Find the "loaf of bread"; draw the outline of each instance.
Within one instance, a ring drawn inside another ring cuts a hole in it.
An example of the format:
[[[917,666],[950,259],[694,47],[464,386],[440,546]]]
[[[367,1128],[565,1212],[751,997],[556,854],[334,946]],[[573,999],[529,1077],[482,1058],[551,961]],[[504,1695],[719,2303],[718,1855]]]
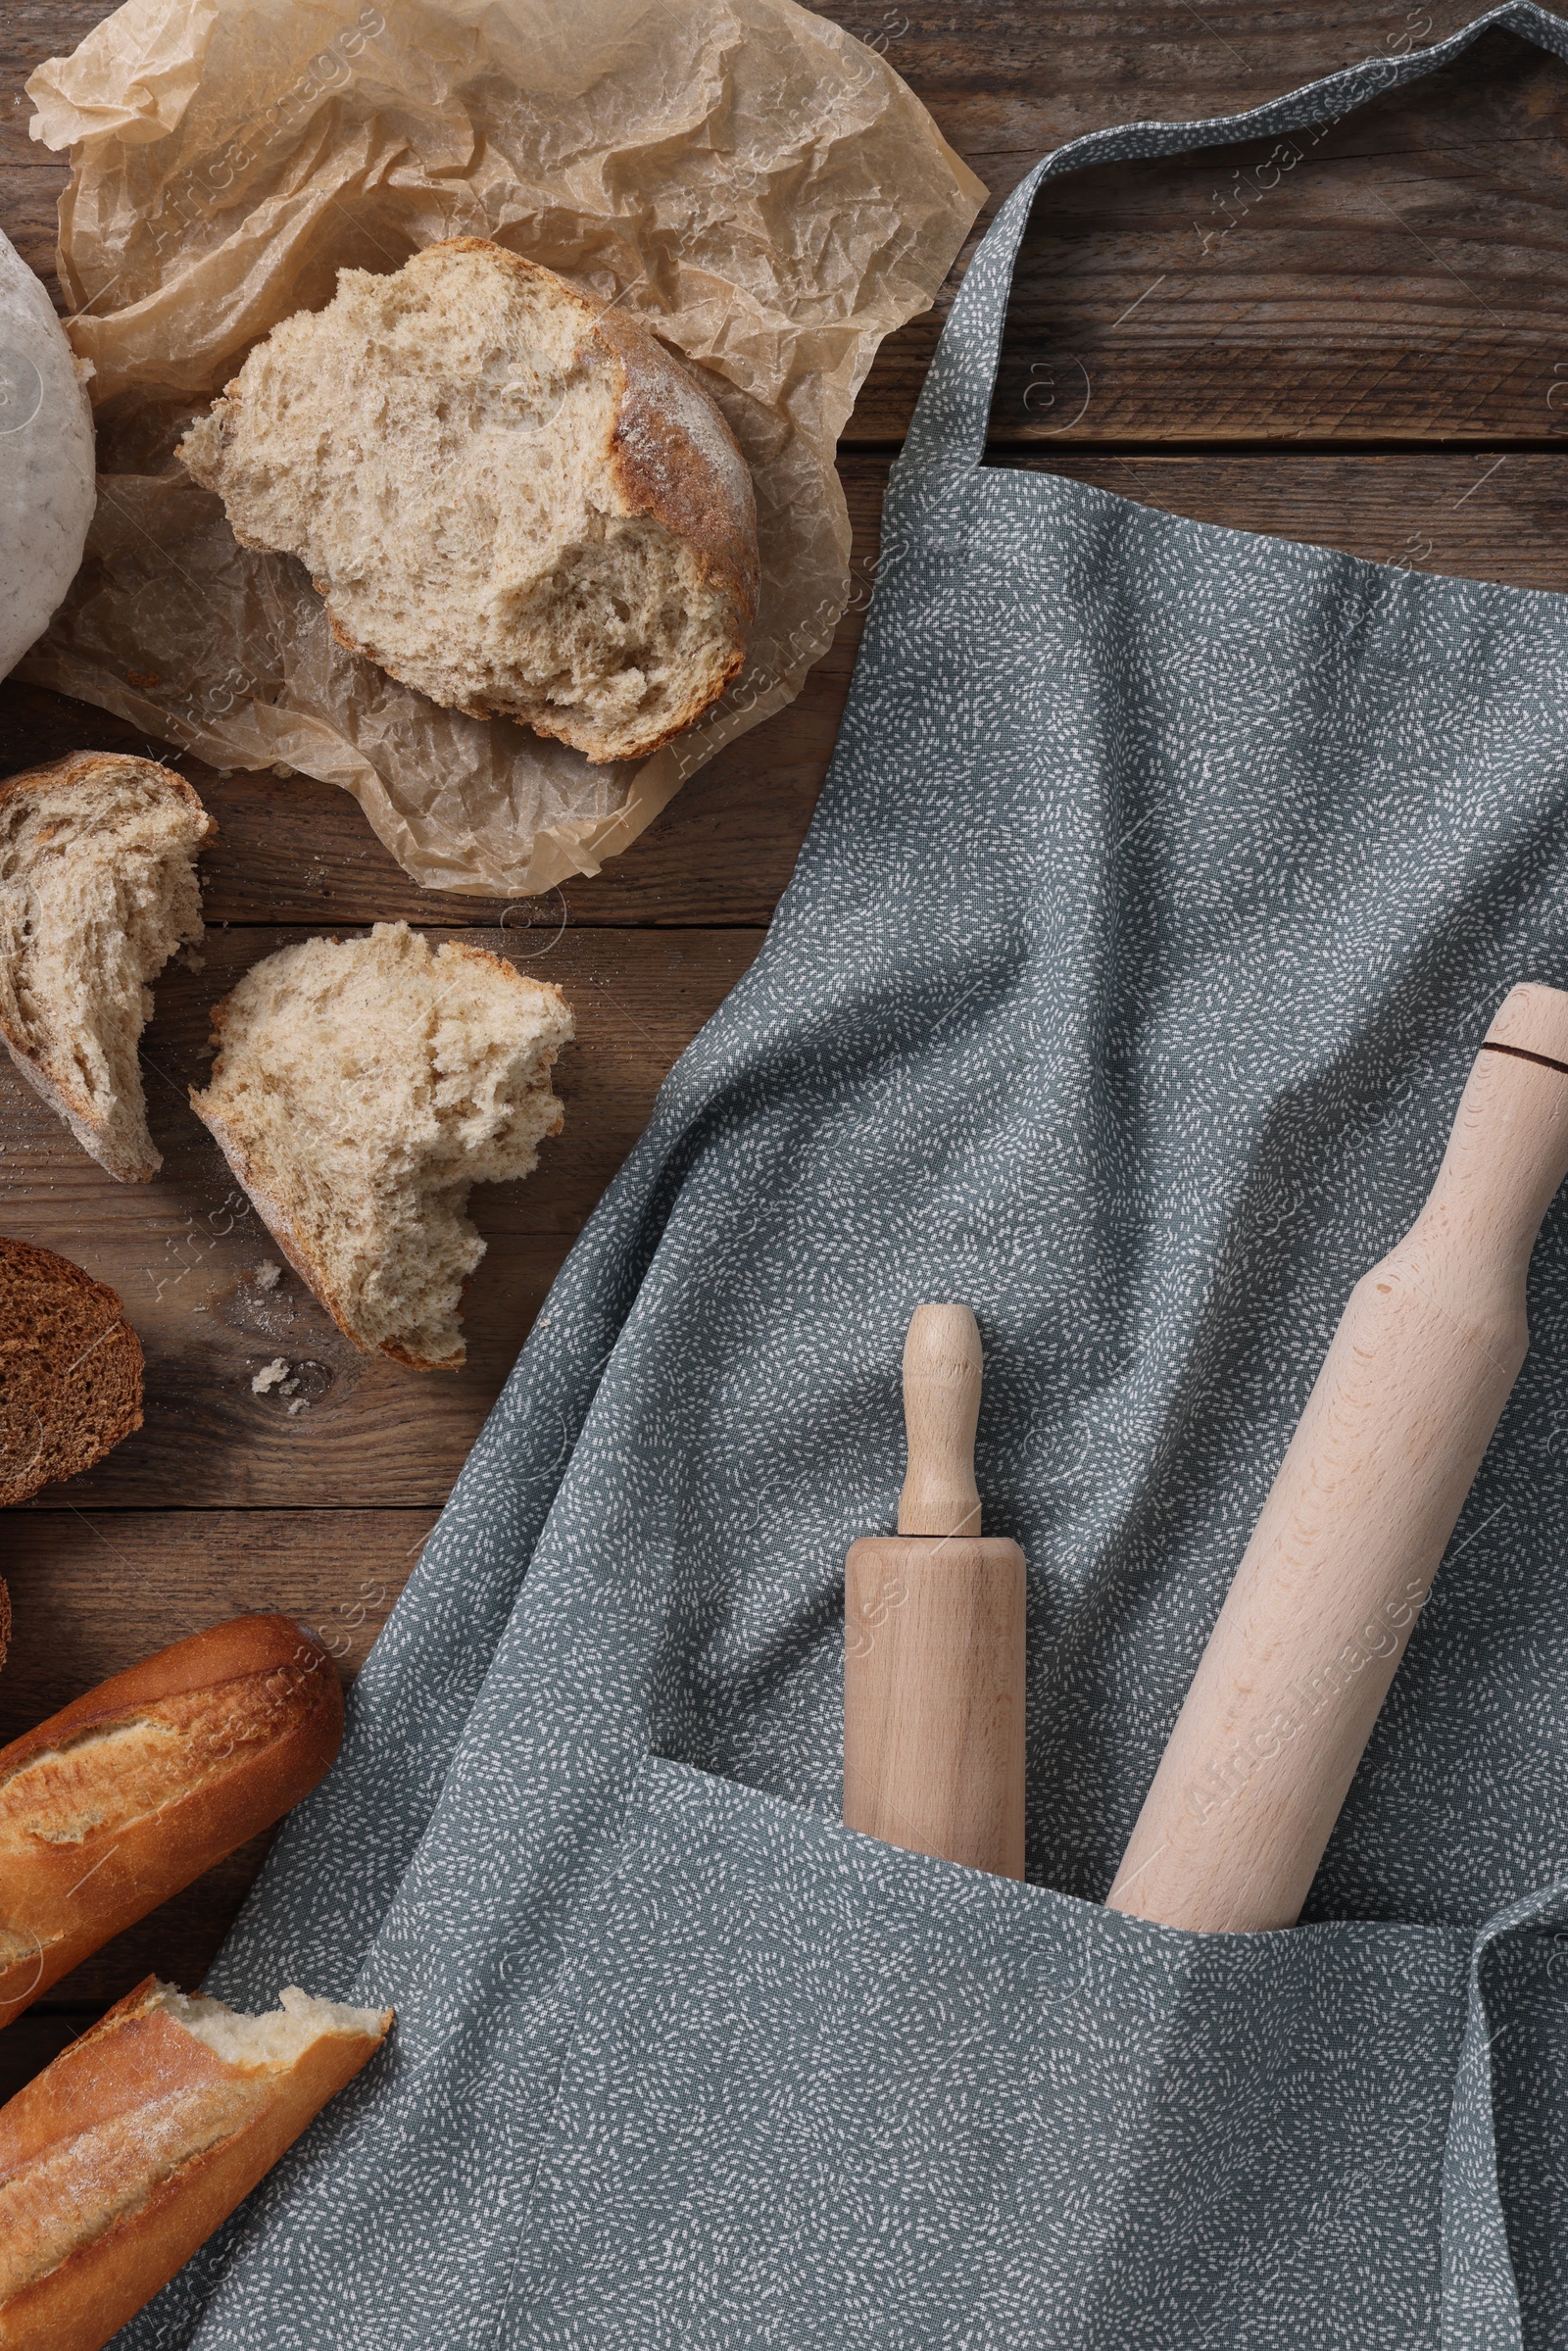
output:
[[[50,1481],[70,1477],[91,1466],[142,1422],[143,1355],[136,1334],[124,1317],[119,1296],[63,1255],[24,1242],[0,1236],[0,1507],[22,1502]]]
[[[0,677],[5,677],[40,635],[65,597],[80,563],[96,501],[94,430],[85,389],[66,334],[40,280],[0,233],[0,350],[6,358],[6,403],[0,417],[4,447],[4,495],[0,511]]]
[[[197,944],[204,935],[195,856],[217,830],[192,788],[173,771],[148,759],[90,752],[12,777],[0,785],[0,1033],[18,1067],[93,1156],[118,1180],[148,1180],[162,1163],[148,1131],[138,1055],[140,1034],[152,1010],[151,982],[179,946]]]
[[[10,2023],[71,1969],[285,1813],[318,1781],[336,1755],[344,1725],[342,1696],[329,1655],[311,1630],[280,1614],[243,1617],[173,1645],[105,1683],[0,1751],[0,2025]]]
[[[286,1989],[276,2012],[252,2018],[148,1978],[0,2109],[0,2351],[98,2351],[171,2278],[265,2176],[323,2106],[357,2074],[381,2045],[393,2020],[390,2011],[356,2010]]]
[[[559,1049],[572,1038],[572,1014],[558,991],[517,972],[507,960],[457,941],[434,952],[402,922],[354,941],[318,939],[277,952],[253,967],[214,1012],[215,1042],[222,1046],[208,1088],[190,1098],[283,1251],[354,1344],[420,1369],[457,1368],[466,1357],[458,1310],[463,1286],[486,1246],[466,1214],[469,1186],[526,1176],[536,1164],[539,1140],[560,1130],[563,1115],[549,1078]]]
[[[515,718],[600,761],[643,757],[698,718],[741,666],[760,588],[755,501],[749,469],[719,408],[700,377],[628,315],[491,242],[465,237],[426,248],[390,276],[345,269],[327,308],[287,318],[255,351],[179,450],[194,479],[219,493],[241,544],[290,552],[307,563],[338,640],[442,706]]]

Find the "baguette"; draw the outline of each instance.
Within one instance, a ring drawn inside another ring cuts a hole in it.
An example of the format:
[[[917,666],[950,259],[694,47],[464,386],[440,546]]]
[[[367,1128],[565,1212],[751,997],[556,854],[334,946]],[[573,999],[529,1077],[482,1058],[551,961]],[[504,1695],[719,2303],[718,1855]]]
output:
[[[343,1698],[330,1658],[314,1633],[284,1615],[243,1617],[172,1646],[109,1681],[0,1751],[0,2027],[10,2023],[78,1963],[276,1820],[316,1785],[334,1758],[342,1736]]]
[[[238,2206],[319,2111],[381,2046],[392,2013],[355,2010],[285,1989],[279,2010],[261,2018],[241,2016],[214,1999],[192,1998],[149,1977],[0,2110],[0,2351],[100,2351]]]

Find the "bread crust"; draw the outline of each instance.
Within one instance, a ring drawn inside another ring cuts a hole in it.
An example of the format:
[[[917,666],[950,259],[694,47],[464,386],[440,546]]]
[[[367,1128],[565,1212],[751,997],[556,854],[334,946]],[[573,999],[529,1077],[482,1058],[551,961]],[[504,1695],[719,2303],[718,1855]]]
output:
[[[382,2011],[377,2033],[322,2033],[291,2066],[268,2068],[230,2063],[188,2033],[158,2004],[160,1986],[149,1977],[0,2110],[0,2187],[43,2155],[62,2154],[80,2216],[79,2239],[66,2258],[0,2303],[0,2351],[97,2351],[169,2281],[269,2172],[318,2112],[376,2054],[393,2020]],[[71,2171],[72,2142],[105,2123],[134,2123],[156,2101],[182,2097],[209,2113],[217,2143],[168,2173],[148,2154],[145,2196],[117,2219],[96,2198],[90,2149],[82,2148],[78,2175]]]
[[[8,1457],[0,1458],[0,1507],[19,1503],[55,1479],[76,1475],[104,1457],[120,1441],[142,1425],[143,1355],[136,1333],[124,1316],[119,1295],[68,1258],[33,1244],[0,1236],[0,1303],[4,1308],[4,1328],[0,1332],[0,1425]],[[14,1451],[24,1412],[36,1426],[36,1445],[30,1453]]]
[[[696,366],[670,352],[644,324],[545,267],[487,239],[466,236],[439,241],[415,256],[479,254],[520,280],[545,281],[582,317],[582,337],[613,370],[618,392],[605,461],[629,514],[653,516],[693,551],[706,580],[723,596],[732,611],[734,640],[717,680],[692,691],[671,719],[611,752],[577,746],[592,763],[647,758],[672,741],[716,702],[745,663],[747,635],[757,615],[760,587],[755,494],[749,466],[722,412]],[[572,745],[581,731],[566,714],[557,721],[547,710],[531,709],[524,714],[491,698],[458,706],[475,719],[512,718],[543,736]],[[386,655],[357,640],[331,609],[331,581],[312,580],[324,604],[331,635],[341,646],[420,691]],[[226,439],[244,399],[237,377],[223,387],[222,432]],[[265,543],[250,539],[230,518],[238,544],[259,548]]]
[[[11,2022],[86,1957],[290,1810],[324,1775],[342,1741],[343,1700],[332,1660],[315,1632],[285,1615],[242,1617],[171,1646],[87,1693],[0,1751],[0,1929],[30,1946],[0,1963],[0,2027]],[[171,1797],[164,1780],[155,1808],[127,1818],[115,1802],[126,1756],[103,1734],[154,1720],[166,1736],[178,1739],[189,1759],[189,1787]],[[21,1817],[8,1811],[7,1788],[31,1766],[35,1773]],[[180,1707],[211,1692],[211,1706]],[[77,1830],[98,1805],[103,1818]]]
[[[466,1360],[466,1348],[439,1358],[422,1357],[395,1340],[370,1347],[355,1328],[346,1304],[335,1290],[325,1267],[254,1167],[242,1138],[220,1114],[209,1107],[209,1094],[191,1089],[191,1103],[218,1143],[230,1169],[287,1259],[331,1317],[338,1330],[363,1353],[385,1355],[415,1370],[460,1371]],[[520,976],[507,958],[461,941],[445,943],[448,953],[495,967],[515,982]],[[230,999],[227,995],[215,1004],[211,1016],[214,1041],[220,1049]],[[544,1135],[561,1133],[565,1107],[556,1099],[553,1118]],[[533,982],[563,1003],[561,992],[550,983]]]
[[[156,761],[124,754],[86,752],[68,755],[60,760],[11,776],[0,783],[0,822],[9,805],[36,791],[96,781],[108,790],[129,770],[157,778],[202,818],[205,827],[197,850],[206,849],[217,836],[218,826],[187,780]],[[0,1008],[0,1037],[16,1066],[86,1151],[119,1181],[149,1182],[158,1168],[114,1151],[99,1121],[94,1120],[85,1093],[63,1085],[31,1057]]]

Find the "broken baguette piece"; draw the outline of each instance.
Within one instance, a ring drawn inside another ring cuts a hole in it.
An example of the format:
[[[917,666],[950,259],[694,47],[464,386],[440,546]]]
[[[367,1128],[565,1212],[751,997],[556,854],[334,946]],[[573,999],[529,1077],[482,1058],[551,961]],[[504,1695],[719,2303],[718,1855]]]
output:
[[[149,984],[178,948],[197,944],[204,935],[195,858],[217,828],[185,779],[151,759],[84,752],[0,783],[0,1034],[20,1070],[107,1172],[121,1181],[148,1181],[163,1163],[148,1131],[138,1056],[139,1038],[154,1005]]]
[[[471,1185],[523,1177],[536,1166],[539,1140],[560,1130],[563,1115],[549,1079],[558,1052],[573,1036],[572,1014],[558,990],[523,975],[502,957],[456,941],[432,953],[426,940],[400,923],[377,925],[367,939],[315,939],[257,963],[214,1011],[214,1042],[221,1047],[208,1088],[190,1099],[283,1251],[354,1345],[420,1369],[456,1369],[466,1359],[458,1310],[463,1288],[486,1247],[465,1211]]]
[[[341,2006],[289,1987],[272,2013],[252,2018],[149,1977],[0,2109],[0,2351],[98,2351],[163,2287],[270,2170],[325,2104],[357,2075],[386,2038],[393,2013]]]
[[[343,1699],[332,1662],[318,1636],[286,1615],[244,1616],[179,1642],[112,1678],[0,1751],[0,2027],[11,2023],[76,1965],[279,1818],[317,1785],[336,1755],[343,1730]]]

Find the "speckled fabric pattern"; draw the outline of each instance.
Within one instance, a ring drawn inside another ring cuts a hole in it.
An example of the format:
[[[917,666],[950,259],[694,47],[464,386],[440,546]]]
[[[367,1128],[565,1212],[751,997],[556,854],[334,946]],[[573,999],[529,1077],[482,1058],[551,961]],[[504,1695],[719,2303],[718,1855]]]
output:
[[[268,2000],[283,1983],[398,2007],[396,2040],[122,2343],[217,2351],[1508,2351],[1568,2343],[1568,1201],[1549,1213],[1531,1275],[1532,1349],[1297,1931],[1192,1938],[1099,1908],[1204,1640],[1353,1281],[1414,1217],[1484,1027],[1517,978],[1568,984],[1568,603],[1189,523],[1064,481],[978,465],[1024,183],[968,273],[889,498],[883,563],[832,775],[763,955],[668,1079],[650,1128],[581,1238],[354,1697],[342,1760],[286,1830],[212,1982],[228,1998]],[[916,1301],[971,1301],[988,1348],[977,1468],[990,1531],[1017,1536],[1030,1559],[1028,1885],[1001,1884],[874,1844],[838,1827],[844,1550],[893,1522],[902,1468],[899,1351]],[[1382,60],[1234,122],[1126,129],[1079,142],[1041,171],[1319,122],[1501,23],[1568,54],[1568,26],[1512,5],[1425,56]]]

